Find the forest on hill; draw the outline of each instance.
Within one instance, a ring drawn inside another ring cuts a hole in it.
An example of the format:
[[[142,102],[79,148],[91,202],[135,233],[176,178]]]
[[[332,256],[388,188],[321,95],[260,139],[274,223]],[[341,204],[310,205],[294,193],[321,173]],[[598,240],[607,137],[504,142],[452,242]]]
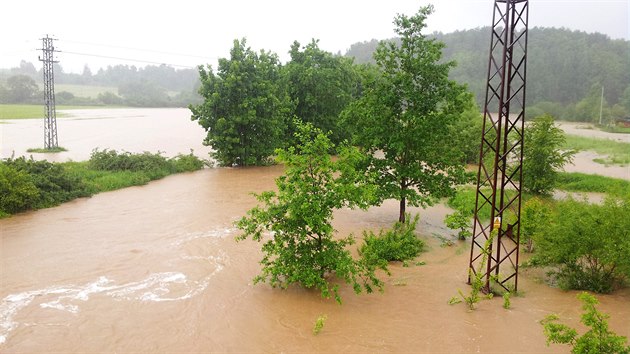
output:
[[[528,116],[535,116],[544,113],[549,113],[559,118],[570,120],[587,121],[599,115],[602,86],[604,93],[604,104],[603,113],[605,121],[610,121],[630,114],[630,41],[622,40],[614,40],[605,35],[597,33],[588,33],[560,28],[537,28],[531,28],[528,35],[527,90]],[[443,60],[447,61],[454,60],[458,64],[450,71],[450,78],[461,83],[466,83],[481,107],[484,98],[490,40],[490,27],[486,27],[444,34],[434,33],[429,36],[444,43]],[[356,63],[373,63],[372,55],[379,41],[374,40],[352,44],[345,55],[354,58]]]

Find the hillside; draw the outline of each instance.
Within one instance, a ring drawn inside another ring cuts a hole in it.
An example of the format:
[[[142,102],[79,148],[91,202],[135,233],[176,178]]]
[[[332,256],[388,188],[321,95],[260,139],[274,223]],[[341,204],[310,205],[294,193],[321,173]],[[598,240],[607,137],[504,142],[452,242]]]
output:
[[[606,36],[598,33],[592,34],[564,29],[548,28],[531,28],[528,37],[528,56],[527,71],[528,77],[527,98],[530,105],[548,101],[563,105],[575,104],[594,91],[601,94],[601,85],[605,87],[604,94],[606,102],[612,106],[623,102],[625,95],[629,95],[630,73],[630,42],[623,40],[613,40]],[[478,102],[483,101],[490,38],[490,27],[485,27],[445,34],[437,33],[430,35],[446,44],[443,52],[445,60],[455,60],[457,65],[451,72],[451,78],[459,82],[466,83],[476,95]],[[345,55],[354,58],[356,63],[366,63],[373,62],[372,55],[378,44],[378,40],[374,40],[353,44]]]

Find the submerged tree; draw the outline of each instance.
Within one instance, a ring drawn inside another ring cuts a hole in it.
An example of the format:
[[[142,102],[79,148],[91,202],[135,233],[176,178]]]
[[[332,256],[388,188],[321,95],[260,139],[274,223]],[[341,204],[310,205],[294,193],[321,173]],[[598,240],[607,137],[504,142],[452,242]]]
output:
[[[285,129],[290,111],[289,99],[279,79],[280,74],[279,61],[275,54],[263,51],[256,53],[246,46],[246,40],[234,40],[230,59],[221,58],[219,62],[218,73],[214,74],[211,67],[199,69],[201,84],[200,93],[206,101],[198,106],[191,106],[192,120],[197,120],[208,133],[204,143],[213,147],[214,151],[213,156],[221,165],[228,166],[236,165],[241,166],[265,164],[274,151],[282,145]]]
[[[471,100],[464,87],[448,79],[449,70],[454,66],[454,62],[441,63],[443,43],[425,37],[421,32],[426,26],[426,20],[433,10],[432,6],[423,7],[413,16],[398,15],[395,19],[396,33],[401,37],[399,45],[393,42],[380,42],[374,57],[382,75],[373,77],[362,98],[350,105],[343,115],[344,123],[355,132],[354,141],[373,157],[369,168],[379,172],[379,195],[380,199],[395,198],[400,201],[399,221],[404,221],[406,204],[427,206],[438,198],[452,194],[454,185],[465,180],[465,174],[462,162],[462,153],[452,141],[452,125],[459,120]]]
[[[369,184],[358,183],[361,172],[354,169],[358,161],[364,158],[355,148],[341,147],[339,158],[333,161],[329,153],[334,147],[327,136],[311,125],[296,123],[297,131],[295,135],[298,145],[286,150],[277,150],[278,160],[286,165],[286,173],[275,181],[279,192],[267,191],[256,196],[261,205],[249,210],[246,216],[239,220],[236,226],[244,232],[238,240],[250,238],[256,241],[263,241],[262,273],[255,278],[255,282],[268,282],[274,287],[284,288],[293,283],[298,283],[307,288],[317,288],[325,299],[333,295],[339,303],[338,285],[330,284],[329,277],[335,276],[352,285],[357,294],[363,289],[370,293],[374,287],[380,288],[382,284],[374,274],[374,268],[365,262],[354,260],[346,247],[354,242],[353,236],[338,239],[334,237],[335,231],[331,224],[333,211],[345,207],[355,207],[366,208],[370,205],[373,189]]]
[[[314,40],[302,48],[297,41],[292,44],[290,52],[291,60],[282,68],[287,82],[289,94],[294,106],[294,114],[304,122],[310,123],[324,132],[331,132],[331,139],[336,145],[348,136],[338,126],[339,115],[355,97],[359,78],[353,66],[352,59],[346,57],[336,56],[319,48],[318,41]]]

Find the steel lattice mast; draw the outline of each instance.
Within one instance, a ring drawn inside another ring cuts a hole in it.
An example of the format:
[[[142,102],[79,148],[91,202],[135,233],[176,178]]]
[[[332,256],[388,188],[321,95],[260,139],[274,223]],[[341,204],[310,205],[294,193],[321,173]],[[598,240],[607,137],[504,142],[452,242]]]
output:
[[[484,290],[489,291],[491,280],[507,291],[516,291],[518,284],[518,262],[519,256],[521,192],[524,128],[528,20],[528,0],[495,0],[484,111],[484,119],[480,151],[474,222],[469,267],[469,284],[472,276],[482,273],[485,280]],[[485,251],[484,247],[494,228],[498,229],[498,233],[487,249],[487,263],[480,269]],[[490,214],[490,221],[482,220],[482,214]]]
[[[58,147],[58,143],[56,117],[55,97],[54,86],[54,63],[59,63],[54,58],[55,49],[53,44],[53,40],[57,40],[46,35],[46,38],[41,38],[42,42],[42,49],[43,58],[39,56],[39,60],[43,62],[44,97],[45,108],[44,135],[44,149],[50,149]]]

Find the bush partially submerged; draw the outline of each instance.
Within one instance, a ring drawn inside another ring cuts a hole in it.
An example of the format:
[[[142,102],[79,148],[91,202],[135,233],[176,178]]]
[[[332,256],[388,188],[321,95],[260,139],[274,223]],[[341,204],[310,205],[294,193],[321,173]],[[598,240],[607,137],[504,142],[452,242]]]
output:
[[[2,192],[0,198],[0,210],[7,214],[15,213],[31,209],[37,209],[51,207],[76,198],[90,195],[85,184],[78,176],[68,173],[61,164],[57,164],[46,161],[37,161],[31,158],[20,157],[7,159],[1,163],[0,172],[0,188]]]
[[[562,344],[569,344],[573,346],[571,353],[579,354],[586,353],[611,354],[630,353],[630,346],[627,346],[627,338],[616,334],[609,330],[607,320],[610,316],[600,313],[594,306],[598,304],[598,300],[593,296],[585,292],[578,295],[578,297],[583,303],[583,308],[584,312],[580,321],[590,329],[580,337],[575,329],[563,324],[557,323],[559,317],[555,314],[547,316],[541,323],[544,327],[544,332],[547,339],[547,346],[551,343]]]
[[[198,170],[204,167],[204,161],[191,154],[178,156],[168,159],[160,155],[146,152],[141,154],[119,153],[114,150],[94,150],[88,162],[53,163],[46,161],[38,161],[21,157],[8,159],[0,162],[0,216],[5,216],[28,210],[51,207],[81,197],[86,197],[98,192],[142,184],[175,173]]]
[[[630,195],[623,198],[608,198],[602,206],[574,200],[558,202],[555,209],[537,230],[532,236],[537,248],[531,261],[532,265],[552,267],[551,275],[557,280],[559,286],[564,289],[588,290],[601,293],[608,293],[630,276],[630,216]],[[529,224],[524,220],[523,225]]]
[[[377,236],[371,231],[367,232],[363,231],[364,244],[359,248],[359,252],[367,264],[382,268],[386,267],[388,262],[395,261],[405,261],[410,260],[418,256],[424,250],[424,242],[415,235],[415,230],[420,217],[416,214],[412,221],[408,216],[405,222],[396,222],[392,229],[384,230],[380,230]]]

